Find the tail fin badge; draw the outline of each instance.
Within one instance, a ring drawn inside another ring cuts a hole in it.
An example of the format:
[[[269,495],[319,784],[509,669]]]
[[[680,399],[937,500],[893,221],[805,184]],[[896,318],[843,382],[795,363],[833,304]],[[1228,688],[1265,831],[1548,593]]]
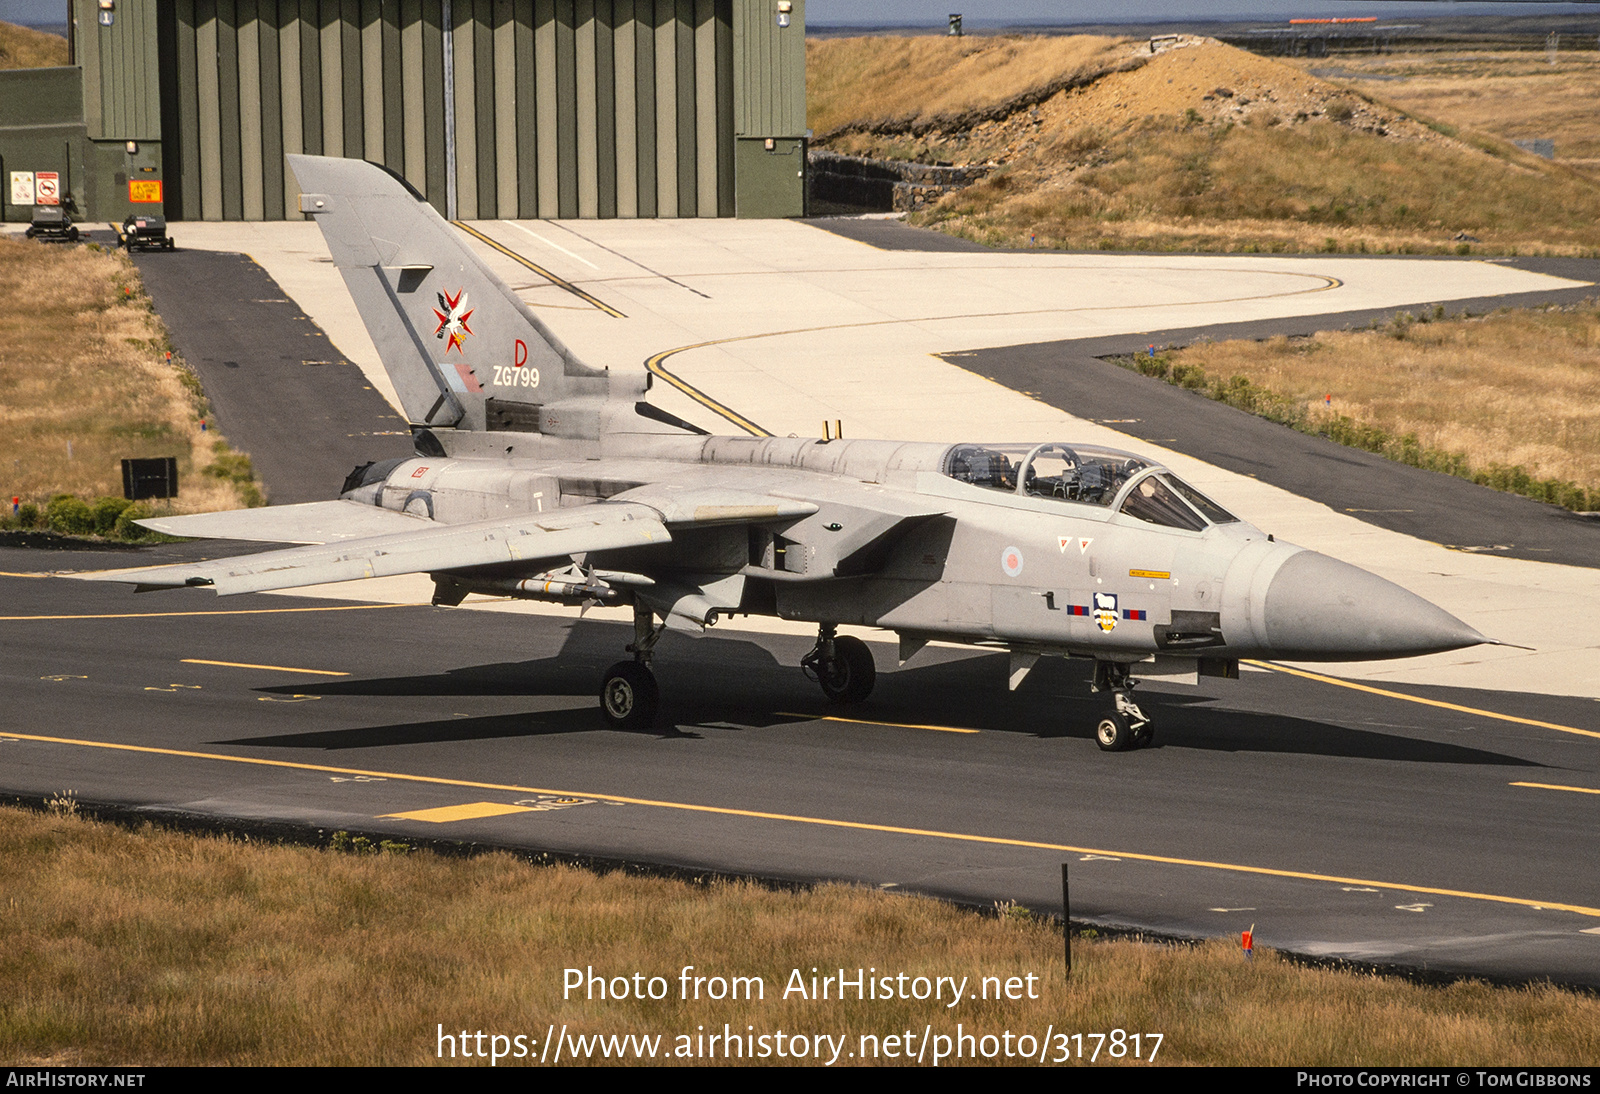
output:
[[[448,332],[447,354],[452,349],[464,354],[464,335],[473,335],[467,323],[474,311],[468,305],[464,287],[452,297],[443,292],[437,294],[439,308],[434,309],[439,322],[435,332],[435,338],[444,338]]]

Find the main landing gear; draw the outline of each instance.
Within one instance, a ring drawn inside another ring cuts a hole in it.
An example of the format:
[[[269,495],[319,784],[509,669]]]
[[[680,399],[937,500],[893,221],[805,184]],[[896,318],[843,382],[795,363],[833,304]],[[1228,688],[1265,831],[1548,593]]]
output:
[[[836,636],[836,626],[823,623],[819,628],[817,644],[801,661],[801,667],[808,677],[818,683],[828,698],[840,703],[856,703],[866,699],[874,687],[876,672],[871,652],[863,641],[851,636]]]
[[[600,690],[600,704],[602,715],[611,727],[629,731],[649,729],[653,725],[659,708],[660,688],[649,665],[654,648],[665,629],[665,622],[656,627],[653,613],[648,609],[636,604],[634,609],[635,641],[625,648],[635,659],[614,664],[606,672]]]
[[[649,664],[654,647],[665,630],[665,623],[657,625],[650,609],[634,605],[635,640],[625,648],[634,659],[613,664],[604,675],[599,696],[602,716],[612,728],[630,731],[647,729],[653,726],[659,707],[660,689]],[[807,676],[819,683],[828,698],[845,704],[865,700],[875,686],[875,663],[866,643],[852,636],[837,636],[834,624],[821,625],[815,647],[800,662]]]
[[[1096,660],[1093,687],[1094,691],[1111,690],[1113,699],[1113,712],[1099,722],[1096,731],[1096,743],[1103,751],[1120,751],[1146,747],[1153,742],[1154,730],[1149,719],[1132,699],[1132,692],[1135,682],[1130,674],[1128,665],[1116,662]]]

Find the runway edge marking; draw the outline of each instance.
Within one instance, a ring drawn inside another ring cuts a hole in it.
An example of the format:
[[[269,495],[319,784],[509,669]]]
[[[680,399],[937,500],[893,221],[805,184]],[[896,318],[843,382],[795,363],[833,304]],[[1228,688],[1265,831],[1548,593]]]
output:
[[[533,787],[313,764],[109,742],[9,733],[11,739],[344,775],[373,777],[418,783],[517,793],[587,798],[646,807],[982,844],[1112,857],[1129,860],[1343,885],[1371,886],[1389,890],[1522,906],[1535,910],[1564,911],[1590,918],[1600,918],[1600,908],[1543,900],[1264,867],[1086,847],[1038,841],[816,817],[628,797],[614,794]]]

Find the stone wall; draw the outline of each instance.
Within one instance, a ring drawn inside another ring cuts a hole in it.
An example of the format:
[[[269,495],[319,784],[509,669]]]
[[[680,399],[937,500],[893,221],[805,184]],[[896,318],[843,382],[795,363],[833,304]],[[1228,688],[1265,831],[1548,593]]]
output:
[[[997,165],[954,166],[921,164],[854,157],[814,149],[808,152],[808,176],[811,201],[818,204],[859,208],[864,211],[909,212],[931,205],[946,194],[959,190],[988,176]]]

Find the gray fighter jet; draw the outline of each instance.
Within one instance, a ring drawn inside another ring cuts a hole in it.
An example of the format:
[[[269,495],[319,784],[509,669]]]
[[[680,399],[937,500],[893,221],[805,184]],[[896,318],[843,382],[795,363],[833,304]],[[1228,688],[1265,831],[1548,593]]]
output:
[[[457,605],[469,594],[633,608],[634,639],[599,687],[603,718],[623,730],[652,725],[659,701],[650,657],[666,627],[697,633],[738,612],[817,624],[817,643],[801,664],[831,700],[861,702],[874,688],[875,662],[865,642],[835,632],[842,623],[896,631],[902,663],[933,639],[1009,651],[1013,689],[1042,655],[1093,659],[1093,686],[1113,698],[1095,736],[1104,750],[1149,744],[1153,728],[1131,695],[1139,678],[1237,677],[1240,658],[1359,660],[1412,656],[1492,641],[1404,588],[1332,558],[1279,541],[1242,521],[1159,464],[1133,453],[1058,441],[1016,444],[713,436],[648,402],[649,373],[598,370],[581,364],[417,193],[379,167],[352,160],[290,156],[305,210],[317,220],[413,427],[415,456],[356,468],[336,501],[142,521],[167,534],[305,544],[243,557],[103,575],[147,589],[198,585],[228,595],[398,574],[429,573],[436,604]]]

